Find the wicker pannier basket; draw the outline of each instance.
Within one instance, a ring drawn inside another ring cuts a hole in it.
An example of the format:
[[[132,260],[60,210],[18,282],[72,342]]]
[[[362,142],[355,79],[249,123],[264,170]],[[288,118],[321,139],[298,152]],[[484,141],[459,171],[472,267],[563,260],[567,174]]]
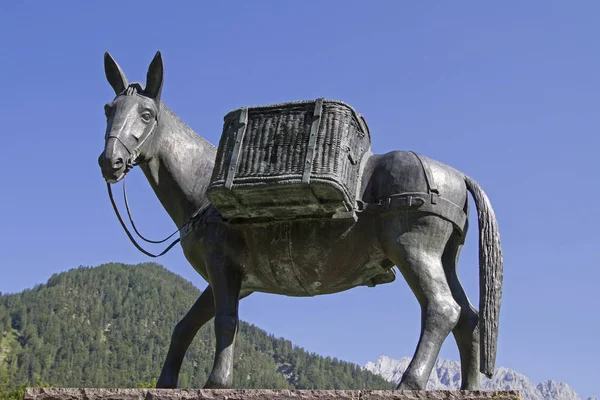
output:
[[[207,195],[214,207],[226,218],[235,219],[261,218],[288,219],[299,217],[355,217],[354,213],[363,157],[370,149],[371,141],[366,121],[353,108],[343,102],[319,99],[313,101],[293,102],[270,106],[243,108],[231,112],[224,117],[224,126],[217,152],[216,160]]]

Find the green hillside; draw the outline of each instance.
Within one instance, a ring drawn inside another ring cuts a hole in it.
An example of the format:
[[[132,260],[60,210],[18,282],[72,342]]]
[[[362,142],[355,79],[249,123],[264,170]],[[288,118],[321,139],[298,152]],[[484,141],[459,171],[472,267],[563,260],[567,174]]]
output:
[[[132,266],[114,263],[92,268],[80,268],[52,276],[47,283],[21,293],[0,296],[0,391],[25,385],[47,384],[60,387],[132,387],[153,382],[158,376],[167,352],[172,329],[198,297],[200,291],[189,282],[156,264],[149,263]],[[234,386],[239,388],[358,389],[367,388],[390,389],[393,385],[353,364],[310,353],[282,338],[276,338],[252,325],[242,322],[236,344]],[[199,333],[190,347],[182,366],[179,383],[180,387],[202,387],[210,371],[214,352],[213,326],[209,322]]]

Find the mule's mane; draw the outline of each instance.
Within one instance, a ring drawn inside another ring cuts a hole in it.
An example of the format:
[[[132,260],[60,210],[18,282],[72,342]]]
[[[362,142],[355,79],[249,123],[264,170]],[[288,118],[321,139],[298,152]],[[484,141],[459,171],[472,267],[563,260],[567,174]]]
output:
[[[132,96],[136,94],[144,95],[144,89],[141,84],[137,82],[132,82],[134,83],[129,84],[125,91],[121,94],[128,96]]]
[[[215,146],[203,137],[197,133],[191,128],[174,113],[171,109],[166,106],[164,102],[161,101],[161,112],[166,112],[179,124],[188,132],[191,136],[196,137],[202,141],[206,146],[208,150],[216,151],[216,146]]]
[[[214,145],[198,134],[184,122],[169,108],[161,101],[160,103],[161,107],[161,113],[166,112],[180,127],[182,131],[189,135],[189,137],[202,143],[204,155],[209,155],[209,158],[213,157],[212,161],[216,155],[217,148]],[[210,205],[210,202],[203,191],[203,198],[199,206],[190,218],[194,218],[206,211]],[[206,176],[210,179],[210,174]],[[208,185],[208,180],[205,184]]]

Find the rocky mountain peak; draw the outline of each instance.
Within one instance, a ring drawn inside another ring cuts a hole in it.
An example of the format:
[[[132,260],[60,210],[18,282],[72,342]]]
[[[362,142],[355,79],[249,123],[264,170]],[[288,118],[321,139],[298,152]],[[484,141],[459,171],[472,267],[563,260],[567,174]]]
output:
[[[575,391],[566,383],[549,380],[536,385],[526,376],[511,369],[503,367],[497,367],[493,377],[489,379],[481,374],[481,389],[486,390],[519,390],[524,400],[581,400]],[[426,389],[435,390],[456,390],[460,388],[461,373],[459,362],[438,358]],[[396,360],[383,356],[374,362],[368,362],[363,368],[378,375],[389,381],[398,383],[412,359],[406,357]],[[586,400],[598,400],[591,397]]]

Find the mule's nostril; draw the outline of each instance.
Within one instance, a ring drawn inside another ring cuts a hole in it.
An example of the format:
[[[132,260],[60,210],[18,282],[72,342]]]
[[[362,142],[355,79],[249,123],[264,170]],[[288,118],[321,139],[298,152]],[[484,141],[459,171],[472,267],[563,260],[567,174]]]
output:
[[[122,158],[117,158],[113,163],[113,169],[117,170],[124,166],[124,162]]]

